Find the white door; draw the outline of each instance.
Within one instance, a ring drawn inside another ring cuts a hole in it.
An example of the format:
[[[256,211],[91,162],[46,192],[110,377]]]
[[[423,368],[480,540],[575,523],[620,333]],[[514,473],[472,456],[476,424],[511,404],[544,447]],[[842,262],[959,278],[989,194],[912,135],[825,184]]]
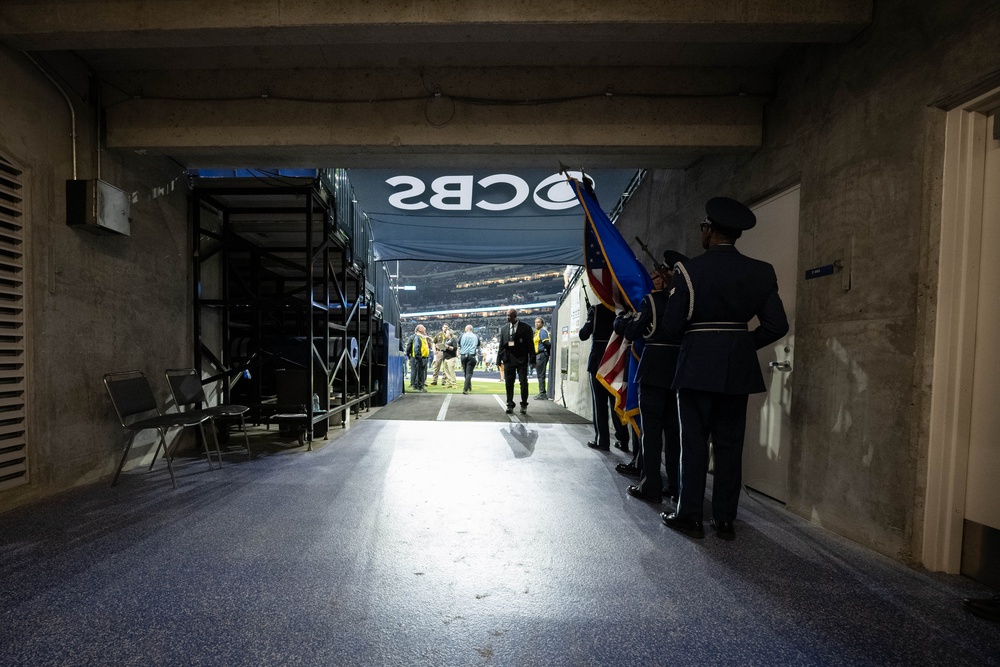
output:
[[[997,114],[988,117],[986,136],[986,161],[984,174],[983,193],[981,250],[972,395],[972,407],[965,509],[965,520],[1000,531],[1000,495],[996,491],[1000,470],[1000,411],[997,406],[1000,395],[1000,293],[1000,212],[1000,141],[993,138]]]
[[[800,187],[796,186],[752,207],[757,220],[756,226],[744,234],[737,243],[738,249],[745,255],[771,263],[775,269],[781,298],[788,316],[789,332],[783,339],[757,352],[768,392],[749,396],[744,448],[743,481],[746,486],[783,502],[787,501],[787,480],[791,431],[790,416],[794,345],[796,289],[798,273],[798,239]],[[840,280],[837,275],[825,279]],[[750,326],[756,326],[756,319]]]

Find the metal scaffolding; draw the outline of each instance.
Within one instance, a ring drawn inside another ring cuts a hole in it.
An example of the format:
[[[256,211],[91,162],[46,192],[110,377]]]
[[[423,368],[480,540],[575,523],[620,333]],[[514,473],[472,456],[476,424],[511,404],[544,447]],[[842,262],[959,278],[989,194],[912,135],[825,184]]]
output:
[[[336,180],[275,175],[267,178],[194,178],[193,183],[192,221],[194,245],[193,280],[195,366],[207,383],[219,380],[222,402],[248,404],[253,423],[275,423],[304,442],[324,437],[332,419],[346,425],[351,411],[368,410],[377,388],[377,342],[382,329],[381,314],[365,276],[371,265],[364,239],[357,238],[354,222],[337,213],[344,210],[333,196]]]

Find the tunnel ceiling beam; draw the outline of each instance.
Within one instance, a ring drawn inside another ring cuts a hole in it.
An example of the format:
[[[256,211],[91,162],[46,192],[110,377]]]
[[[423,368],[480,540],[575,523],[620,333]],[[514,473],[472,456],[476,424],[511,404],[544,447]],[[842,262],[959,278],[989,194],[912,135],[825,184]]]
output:
[[[595,43],[608,41],[689,42],[815,42],[848,40],[870,22],[872,0],[845,0],[821,2],[690,0],[635,0],[615,3],[604,0],[514,0],[507,2],[468,0],[461,2],[414,2],[407,0],[376,2],[331,3],[327,0],[221,0],[212,2],[145,0],[36,0],[0,3],[0,38],[16,48],[27,50],[57,50],[318,44],[432,43],[436,44]]]
[[[107,117],[107,148],[168,155],[188,167],[287,166],[315,167],[552,166],[557,160],[590,168],[620,167],[685,168],[708,155],[749,153],[761,147],[764,108],[775,92],[780,59],[798,44],[841,42],[854,38],[871,22],[872,0],[793,2],[786,0],[548,0],[434,2],[405,0],[343,3],[324,0],[35,0],[0,2],[0,40],[9,47],[34,52],[47,69],[68,80],[88,69],[97,73]]]

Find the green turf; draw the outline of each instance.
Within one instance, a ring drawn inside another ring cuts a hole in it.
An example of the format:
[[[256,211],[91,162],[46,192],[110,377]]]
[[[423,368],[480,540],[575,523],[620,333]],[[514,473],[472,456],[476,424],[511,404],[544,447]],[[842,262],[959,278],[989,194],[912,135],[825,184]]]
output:
[[[505,395],[505,387],[504,383],[495,381],[477,381],[474,374],[472,381],[473,388],[471,394],[484,395],[488,395],[492,394]],[[429,381],[426,386],[427,393],[432,394],[462,394],[464,383],[464,378],[458,378],[456,388],[445,388],[440,384],[436,386],[431,385]],[[536,379],[529,379],[529,396],[535,396],[538,392],[538,385]],[[519,396],[520,389],[519,384],[515,383],[515,394]],[[407,385],[407,392],[412,391]]]

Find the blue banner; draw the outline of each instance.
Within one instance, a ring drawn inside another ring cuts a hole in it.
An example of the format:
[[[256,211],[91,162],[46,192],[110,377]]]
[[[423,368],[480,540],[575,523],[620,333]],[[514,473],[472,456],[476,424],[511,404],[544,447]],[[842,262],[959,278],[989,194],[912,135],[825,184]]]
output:
[[[376,260],[415,260],[505,264],[584,264],[579,234],[581,203],[565,176],[552,170],[526,169],[418,170],[414,171],[351,169],[348,173],[357,199],[372,224]],[[635,174],[634,170],[604,170],[586,174],[595,180],[597,193],[613,208]]]

